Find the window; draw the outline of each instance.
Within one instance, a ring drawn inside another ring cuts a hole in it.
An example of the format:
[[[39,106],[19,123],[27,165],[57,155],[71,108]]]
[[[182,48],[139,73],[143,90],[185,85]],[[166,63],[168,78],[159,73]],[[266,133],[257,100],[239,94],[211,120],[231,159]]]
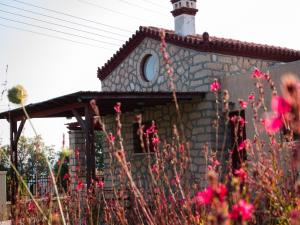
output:
[[[186,2],[186,5],[189,9],[189,2]]]
[[[147,142],[148,142],[147,138],[147,134],[149,138],[149,148],[150,152],[154,152],[155,148],[155,147],[152,142],[152,140],[155,135],[157,128],[154,121],[148,121],[143,124],[143,130],[142,139],[141,141],[141,136],[139,132],[139,125],[138,123],[134,123],[133,126],[133,141],[134,153],[147,153],[148,151],[148,147]],[[144,148],[143,146],[144,144]]]
[[[151,54],[149,54],[145,56],[142,63],[142,68],[141,68],[144,80],[147,80],[145,81],[149,82],[153,80],[154,80],[156,73],[156,67],[157,61],[156,57]]]

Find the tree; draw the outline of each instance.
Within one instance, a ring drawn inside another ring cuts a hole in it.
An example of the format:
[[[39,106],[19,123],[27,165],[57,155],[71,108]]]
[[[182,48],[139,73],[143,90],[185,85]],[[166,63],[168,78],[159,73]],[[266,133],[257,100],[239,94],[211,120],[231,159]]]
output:
[[[96,165],[96,169],[101,172],[102,170],[103,172],[104,165],[104,161],[103,150],[104,146],[103,143],[105,139],[105,136],[103,132],[101,131],[95,131],[95,155]]]
[[[42,136],[37,136],[33,138],[26,138],[25,136],[21,136],[18,143],[17,153],[18,155],[18,163],[17,168],[21,175],[31,179],[36,176],[47,176],[49,172],[46,162],[46,156],[53,163],[53,153],[54,149],[53,146],[46,146],[41,137]]]
[[[7,145],[3,146],[0,146],[0,171],[9,171],[10,165],[8,159],[7,161],[7,157],[9,157],[9,146]]]

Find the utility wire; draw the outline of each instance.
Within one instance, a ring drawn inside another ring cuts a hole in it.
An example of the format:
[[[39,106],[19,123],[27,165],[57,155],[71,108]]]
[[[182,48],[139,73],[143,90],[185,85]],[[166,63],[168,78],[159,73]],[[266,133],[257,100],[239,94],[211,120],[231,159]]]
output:
[[[154,2],[149,0],[141,0],[149,4],[156,5],[154,6],[160,7],[165,9],[165,6],[157,3],[158,2]]]
[[[95,27],[71,21],[55,17],[44,14],[29,10],[13,6],[2,3],[0,3],[0,5],[4,5],[4,6],[12,8],[26,12],[28,12],[37,15],[53,19],[69,23],[77,25],[84,27],[85,27],[96,30],[101,31],[112,34],[124,37],[128,37],[122,34],[109,31]]]
[[[87,31],[79,29],[72,27],[67,26],[55,23],[43,20],[31,17],[26,16],[21,14],[14,13],[3,10],[0,9],[0,12],[8,13],[9,14],[18,16],[41,22],[46,23],[57,26],[74,30],[98,36],[105,38],[107,38],[113,40],[119,41],[123,41],[125,40],[118,39],[116,38],[103,35],[92,32]]]
[[[2,24],[0,22],[0,26],[7,28],[18,30],[40,35],[57,39],[71,42],[79,44],[88,46],[93,47],[101,48],[102,49],[111,51],[112,49],[100,46],[87,43],[73,40],[71,39],[57,36],[44,33],[40,32],[38,32],[21,28],[13,26]]]
[[[114,26],[108,25],[97,21],[91,20],[76,16],[66,13],[55,10],[50,9],[36,5],[29,3],[18,0],[11,0],[9,1],[14,1],[22,4],[31,6],[37,8],[52,12],[66,16],[71,17],[77,19],[83,20],[84,21],[93,23],[104,26],[119,30],[120,30],[131,33],[131,31]]]
[[[106,8],[108,7],[103,7],[102,5],[94,3],[84,0],[76,0],[82,3],[86,4],[99,8],[109,11],[113,13],[114,13],[127,17],[140,21],[142,20],[146,22],[154,22],[152,21],[143,19],[133,16],[126,14],[112,9]]]
[[[85,39],[97,42],[102,43],[109,45],[115,46],[119,46],[120,45],[108,42],[95,39],[80,35],[70,33],[62,31],[61,31],[54,29],[32,24],[20,21],[7,18],[3,17],[0,16],[0,20],[1,19],[9,21],[18,23],[23,24],[30,26],[35,27],[46,30],[52,31],[54,32],[63,34],[68,35]]]
[[[149,12],[152,12],[157,14],[162,15],[162,12],[160,12],[156,10],[150,9],[146,7],[141,6],[137,4],[130,2],[126,0],[118,0],[126,4],[139,8],[145,10]]]

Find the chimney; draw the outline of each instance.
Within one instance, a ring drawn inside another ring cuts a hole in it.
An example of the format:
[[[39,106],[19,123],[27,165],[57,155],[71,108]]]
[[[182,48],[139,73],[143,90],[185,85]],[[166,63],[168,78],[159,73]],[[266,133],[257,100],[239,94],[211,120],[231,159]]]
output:
[[[198,0],[171,0],[171,2],[173,6],[173,11],[170,12],[174,15],[175,27],[175,33],[182,36],[193,35],[196,33],[195,26],[195,16],[198,10],[197,11],[196,2]]]

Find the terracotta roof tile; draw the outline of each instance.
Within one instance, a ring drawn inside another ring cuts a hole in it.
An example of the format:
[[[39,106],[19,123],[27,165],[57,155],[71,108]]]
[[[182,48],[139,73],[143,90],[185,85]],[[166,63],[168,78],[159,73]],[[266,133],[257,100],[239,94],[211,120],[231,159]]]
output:
[[[206,32],[201,35],[191,35],[183,37],[175,34],[174,31],[164,29],[166,34],[166,42],[171,44],[203,52],[213,52],[228,55],[239,56],[283,62],[288,62],[300,60],[300,51],[296,50],[268,45],[258,44],[250,42],[245,42],[237,40],[222,38],[211,36]],[[105,65],[98,69],[97,73],[99,80],[104,80],[146,37],[151,38],[156,40],[160,40],[160,28],[154,27],[143,27],[141,26],[138,31],[134,34],[132,36],[111,58]]]

